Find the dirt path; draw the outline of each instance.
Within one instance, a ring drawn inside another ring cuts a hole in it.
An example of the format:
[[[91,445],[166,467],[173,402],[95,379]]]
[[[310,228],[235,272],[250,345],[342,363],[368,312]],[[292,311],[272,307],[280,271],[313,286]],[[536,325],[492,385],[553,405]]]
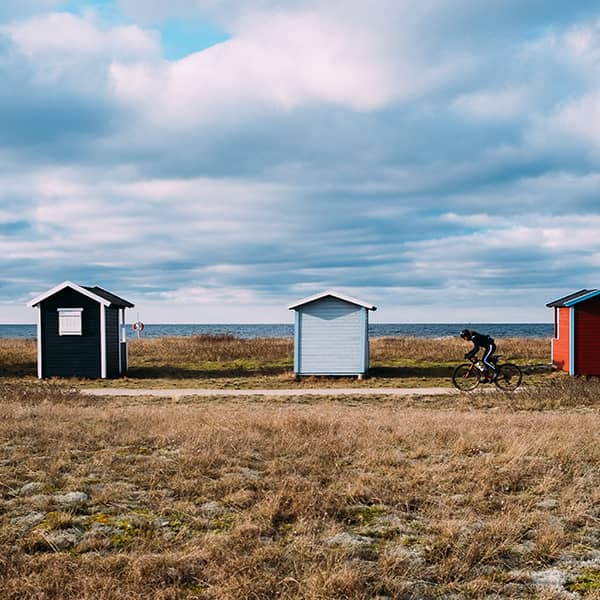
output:
[[[196,388],[147,389],[135,388],[89,388],[80,390],[84,394],[98,396],[151,396],[176,398],[186,396],[252,396],[289,397],[313,395],[324,396],[368,395],[411,396],[427,396],[457,394],[458,390],[451,388],[434,387],[424,388],[382,388],[315,388],[293,389],[218,389]]]

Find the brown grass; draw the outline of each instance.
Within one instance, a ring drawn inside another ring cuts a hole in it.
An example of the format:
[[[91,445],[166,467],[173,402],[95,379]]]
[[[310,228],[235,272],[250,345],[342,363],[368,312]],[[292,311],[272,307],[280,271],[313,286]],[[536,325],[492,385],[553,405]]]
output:
[[[36,364],[37,358],[36,341],[27,339],[18,339],[0,338],[0,377],[7,377],[32,376],[36,374]]]
[[[163,361],[174,363],[179,362],[228,362],[238,360],[257,360],[268,363],[289,360],[293,355],[293,340],[289,338],[261,338],[245,339],[226,334],[212,335],[205,334],[186,337],[166,337],[150,339],[130,340],[130,358],[133,363],[145,360],[158,362]]]
[[[131,340],[129,347],[130,370],[127,378],[104,384],[134,386],[142,382],[145,386],[162,387],[299,387],[364,385],[373,386],[416,386],[449,385],[451,371],[471,345],[454,338],[432,339],[409,337],[377,338],[371,341],[371,364],[370,379],[360,384],[353,380],[338,378],[303,378],[299,383],[293,380],[293,340],[289,338],[270,338],[242,339],[227,335],[198,335],[200,336]],[[35,377],[36,346],[34,340],[12,340],[0,339],[0,377]],[[549,340],[511,338],[498,340],[498,352],[508,360],[513,360],[523,365],[549,362]]]
[[[371,357],[374,362],[387,363],[400,360],[427,361],[445,363],[443,362],[461,361],[465,353],[471,349],[473,345],[458,338],[443,338],[439,339],[408,337],[391,337],[387,338],[376,338],[371,341]],[[497,353],[502,355],[505,360],[517,360],[521,362],[550,362],[550,340],[546,338],[504,338],[497,340]]]
[[[445,409],[423,399],[421,408],[376,399],[275,403],[246,400],[189,400],[183,403],[80,398],[77,392],[46,384],[0,386],[0,477],[3,505],[0,521],[0,587],[3,599],[118,599],[142,598],[265,599],[277,597],[296,599],[453,598],[558,598],[567,587],[593,598],[600,562],[600,480],[598,443],[600,384],[596,381],[566,380],[554,389],[550,402],[541,392],[526,392],[522,406],[504,404],[500,395],[491,406],[490,394],[461,398],[460,409]],[[548,568],[565,575],[557,589],[543,580]],[[86,500],[65,505],[60,494],[85,491]]]
[[[218,362],[224,363],[239,360],[292,364],[293,356],[293,338],[265,338],[243,339],[228,335],[197,335],[188,337],[169,337],[130,341],[130,356],[132,364],[144,361],[159,363]],[[446,362],[459,360],[473,346],[457,338],[442,338],[438,339],[411,337],[388,337],[371,339],[371,358],[376,362],[386,362],[402,360]],[[516,357],[522,360],[549,360],[550,344],[548,339],[522,338],[506,338],[498,341],[499,351],[508,357]]]

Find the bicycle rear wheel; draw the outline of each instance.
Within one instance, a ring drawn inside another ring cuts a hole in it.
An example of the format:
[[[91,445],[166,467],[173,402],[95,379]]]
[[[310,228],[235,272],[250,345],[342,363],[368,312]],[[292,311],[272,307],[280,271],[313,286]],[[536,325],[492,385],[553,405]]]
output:
[[[522,379],[522,373],[520,369],[516,364],[506,363],[498,366],[498,374],[495,383],[498,388],[507,391],[512,391],[516,389],[520,386]]]
[[[457,366],[454,371],[452,377],[452,381],[455,387],[462,391],[470,391],[476,388],[479,384],[481,375],[481,371],[472,364],[470,363],[464,363]]]

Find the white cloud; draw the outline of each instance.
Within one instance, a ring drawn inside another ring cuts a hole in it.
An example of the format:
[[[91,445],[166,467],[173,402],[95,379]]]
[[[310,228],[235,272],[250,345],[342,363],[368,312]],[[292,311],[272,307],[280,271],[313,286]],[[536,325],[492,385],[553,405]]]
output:
[[[325,12],[253,12],[237,22],[230,40],[170,64],[141,65],[113,64],[111,73],[114,90],[118,97],[144,109],[155,124],[169,122],[185,127],[206,123],[216,116],[231,122],[246,118],[256,111],[290,111],[306,105],[331,104],[361,111],[377,110],[397,101],[417,97],[447,81],[459,66],[449,62],[431,62],[409,49],[410,44],[399,48],[397,39],[388,37],[368,22],[357,32],[355,23]]]
[[[550,123],[560,136],[561,133],[571,137],[580,139],[589,143],[600,150],[600,89],[597,90],[579,99],[569,102],[555,113],[551,118]]]
[[[0,29],[12,42],[19,51],[35,62],[49,63],[55,66],[66,66],[76,63],[83,63],[93,60],[111,61],[117,59],[121,61],[156,59],[160,56],[160,42],[157,34],[143,29],[135,25],[104,27],[94,19],[92,14],[86,18],[67,13],[51,13],[32,18],[28,20],[5,25]]]
[[[473,119],[499,121],[516,118],[523,115],[529,106],[530,98],[530,91],[525,87],[500,90],[484,91],[462,95],[455,99],[452,105],[455,110]]]

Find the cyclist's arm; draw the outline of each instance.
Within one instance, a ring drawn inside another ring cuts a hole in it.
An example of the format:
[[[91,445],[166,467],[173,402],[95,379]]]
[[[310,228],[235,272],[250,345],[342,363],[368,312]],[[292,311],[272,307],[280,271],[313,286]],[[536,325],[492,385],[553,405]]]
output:
[[[466,354],[466,358],[470,359],[474,358],[477,354],[481,346],[473,339],[473,343],[474,347]]]

